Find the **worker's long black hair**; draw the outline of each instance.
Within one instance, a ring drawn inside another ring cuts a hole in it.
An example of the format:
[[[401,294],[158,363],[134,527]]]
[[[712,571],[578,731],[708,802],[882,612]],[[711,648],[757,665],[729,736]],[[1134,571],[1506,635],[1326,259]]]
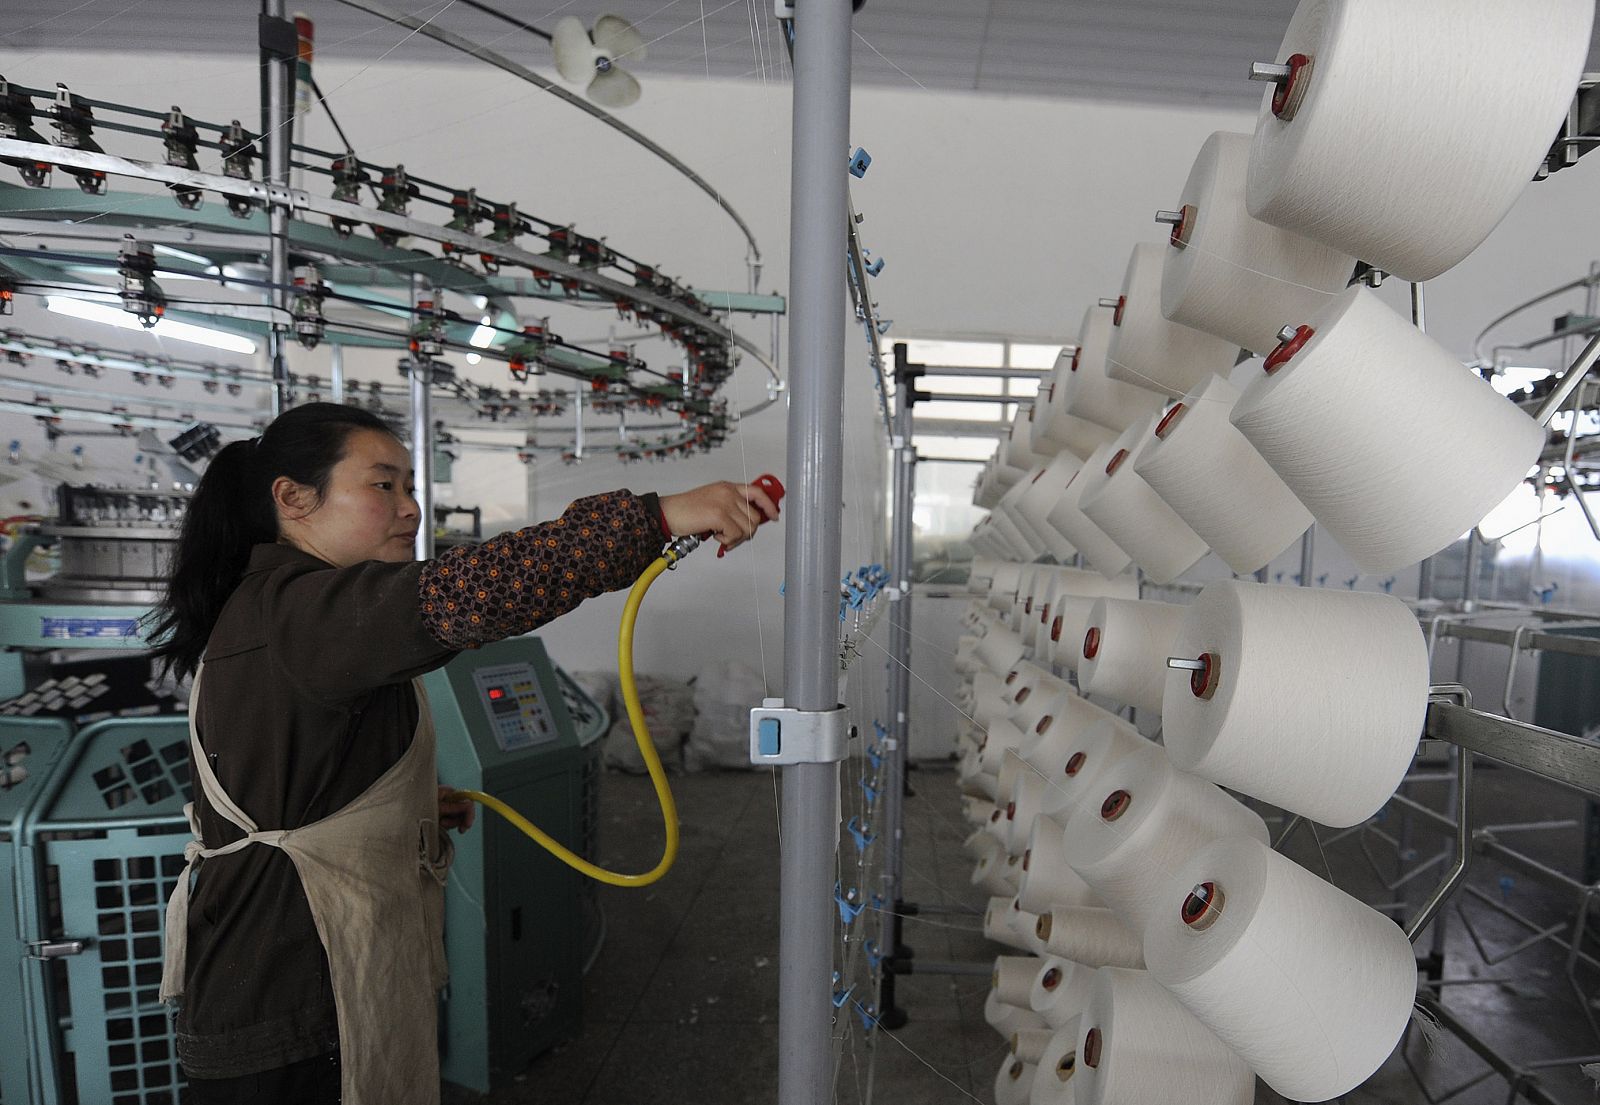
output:
[[[225,603],[241,581],[254,545],[279,540],[277,513],[270,487],[280,475],[314,489],[319,500],[326,492],[332,470],[343,456],[348,435],[360,429],[394,432],[381,420],[365,410],[332,403],[311,403],[288,410],[272,422],[259,438],[233,442],[214,455],[189,503],[170,569],[166,594],[151,616],[149,639],[157,642],[153,653],[181,677],[194,673]]]

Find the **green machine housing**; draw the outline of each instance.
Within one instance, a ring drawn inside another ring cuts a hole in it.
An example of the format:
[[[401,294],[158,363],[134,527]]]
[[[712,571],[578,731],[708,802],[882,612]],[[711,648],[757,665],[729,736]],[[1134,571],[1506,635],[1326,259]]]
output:
[[[535,1056],[577,1029],[581,1016],[582,974],[599,940],[597,886],[559,861],[498,815],[481,810],[474,830],[454,837],[456,853],[446,890],[446,946],[451,978],[441,1004],[441,1072],[446,1081],[482,1092],[523,1070]],[[607,714],[550,661],[539,638],[522,636],[468,652],[423,679],[438,734],[439,779],[448,785],[491,793],[523,813],[562,844],[589,859],[595,855],[600,738],[608,724]]]

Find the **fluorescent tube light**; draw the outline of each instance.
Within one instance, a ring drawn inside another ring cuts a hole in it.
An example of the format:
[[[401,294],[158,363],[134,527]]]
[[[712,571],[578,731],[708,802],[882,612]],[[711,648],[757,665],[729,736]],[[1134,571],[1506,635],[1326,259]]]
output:
[[[151,333],[160,338],[192,343],[241,354],[254,354],[257,350],[256,342],[235,333],[195,325],[167,318],[160,319],[154,327],[146,328],[131,313],[107,304],[60,296],[46,296],[46,307],[51,312],[124,329]]]

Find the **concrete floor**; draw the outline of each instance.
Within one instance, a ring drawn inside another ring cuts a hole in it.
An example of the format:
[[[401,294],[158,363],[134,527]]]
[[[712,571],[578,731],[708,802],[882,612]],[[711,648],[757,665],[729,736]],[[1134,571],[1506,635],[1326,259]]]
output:
[[[684,834],[678,867],[665,881],[646,891],[602,889],[609,935],[586,983],[582,1033],[538,1059],[521,1077],[483,1098],[449,1090],[447,1105],[477,1101],[489,1105],[737,1105],[776,1100],[778,893],[776,798],[771,774],[735,772],[674,778]],[[1595,1084],[1578,1070],[1578,1060],[1594,1061],[1600,1049],[1567,982],[1563,952],[1547,940],[1495,967],[1486,962],[1455,910],[1461,906],[1490,955],[1521,942],[1530,933],[1478,901],[1457,896],[1449,907],[1444,978],[1502,980],[1446,986],[1445,1003],[1512,1062],[1526,1066],[1553,1059],[1564,1061],[1538,1073],[1538,1083],[1563,1105],[1595,1101]],[[915,975],[898,980],[898,1002],[912,1018],[902,1030],[869,1038],[855,1017],[841,1018],[836,1102],[988,1103],[1007,1046],[981,1018],[988,978]],[[922,904],[958,909],[980,908],[985,898],[968,884],[970,865],[959,845],[966,833],[953,771],[924,767],[911,775],[916,795],[907,801],[906,897]],[[1370,860],[1358,833],[1322,847],[1303,829],[1287,849],[1292,856],[1370,902],[1423,897],[1441,870],[1436,866],[1395,891],[1383,886],[1397,874],[1394,849],[1369,836]],[[614,867],[649,866],[659,849],[659,817],[647,779],[607,774],[602,789],[603,853]],[[1506,769],[1479,771],[1474,824],[1582,817],[1582,799]],[[991,961],[999,950],[981,937],[976,915],[932,912],[905,922],[905,939],[923,960]],[[1576,900],[1484,861],[1472,872],[1472,884],[1542,926],[1572,918]],[[1486,1065],[1450,1036],[1429,1045],[1414,1033],[1405,1050],[1434,1101],[1485,1073]],[[1399,1053],[1367,1085],[1344,1100],[1362,1105],[1429,1101]],[[1574,828],[1502,835],[1559,870],[1577,875],[1581,834]],[[1508,1084],[1495,1075],[1449,1098],[1462,1105],[1508,1102]],[[1413,843],[1422,862],[1446,843],[1439,833],[1414,819]],[[1422,784],[1417,796],[1441,805],[1440,785]],[[1584,970],[1579,979],[1588,988],[1600,987],[1600,972]],[[1283,1102],[1263,1085],[1257,1103]],[[1398,830],[1393,816],[1379,827]]]

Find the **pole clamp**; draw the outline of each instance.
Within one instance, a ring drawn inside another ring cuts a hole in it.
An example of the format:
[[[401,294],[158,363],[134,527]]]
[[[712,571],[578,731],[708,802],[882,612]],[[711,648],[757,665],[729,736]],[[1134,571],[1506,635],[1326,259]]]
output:
[[[823,711],[805,711],[785,707],[781,698],[763,699],[763,705],[750,711],[750,762],[754,765],[783,765],[807,763],[837,763],[845,759],[852,732],[845,706]]]

